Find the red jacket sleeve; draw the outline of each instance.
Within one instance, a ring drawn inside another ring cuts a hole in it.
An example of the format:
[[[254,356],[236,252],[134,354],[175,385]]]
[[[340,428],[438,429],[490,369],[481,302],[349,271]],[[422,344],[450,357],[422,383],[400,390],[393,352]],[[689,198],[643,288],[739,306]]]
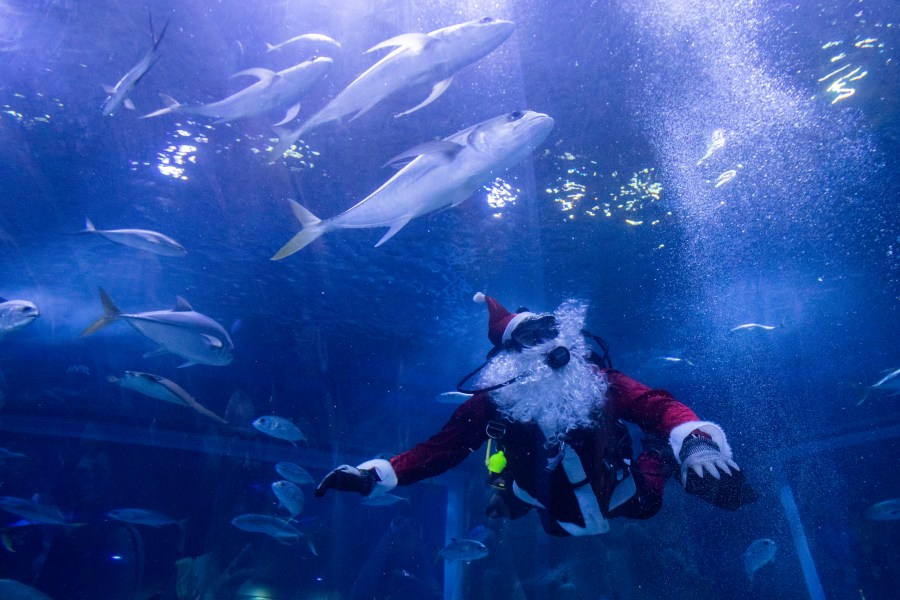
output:
[[[438,475],[454,467],[464,460],[468,455],[479,448],[487,439],[486,427],[490,417],[490,404],[487,394],[481,393],[475,395],[457,408],[450,419],[436,435],[406,451],[392,458],[390,462],[398,478],[398,485],[408,485],[424,479]]]
[[[637,425],[646,432],[655,434],[667,440],[673,428],[684,423],[698,421],[697,415],[689,408],[676,400],[665,390],[653,389],[615,370],[605,370],[609,382],[606,410],[615,419],[621,418]]]

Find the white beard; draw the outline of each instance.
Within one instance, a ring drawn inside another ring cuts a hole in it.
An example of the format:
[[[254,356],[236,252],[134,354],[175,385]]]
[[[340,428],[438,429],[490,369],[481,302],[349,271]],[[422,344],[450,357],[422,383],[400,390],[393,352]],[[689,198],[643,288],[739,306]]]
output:
[[[604,405],[608,384],[605,375],[597,371],[595,366],[587,361],[591,349],[581,333],[587,307],[584,303],[569,300],[563,303],[554,313],[559,331],[557,338],[520,352],[512,350],[501,351],[482,370],[478,383],[482,387],[494,385],[526,373],[515,382],[491,392],[491,396],[502,416],[516,422],[533,421],[539,425],[551,443],[562,441],[567,433],[577,428],[591,426],[597,411]],[[546,353],[557,346],[564,346],[570,350],[570,360],[566,366],[556,370],[546,364]]]

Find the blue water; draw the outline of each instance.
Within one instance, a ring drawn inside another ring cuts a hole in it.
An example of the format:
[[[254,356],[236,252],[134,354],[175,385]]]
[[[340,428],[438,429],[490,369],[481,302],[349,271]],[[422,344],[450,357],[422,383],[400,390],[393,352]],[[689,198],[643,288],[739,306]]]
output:
[[[897,3],[887,0],[851,2],[590,2],[214,1],[145,3],[0,0],[0,297],[34,301],[42,316],[0,340],[0,445],[27,458],[0,458],[0,496],[44,499],[80,526],[12,526],[21,518],[3,511],[0,577],[21,581],[57,599],[291,598],[804,598],[810,576],[779,494],[790,489],[825,598],[895,599],[900,585],[900,524],[866,519],[868,506],[900,495],[897,401],[887,393],[863,391],[900,364],[900,216],[896,196],[900,142]],[[760,500],[734,513],[716,510],[668,483],[663,511],[648,522],[614,522],[610,534],[587,539],[549,539],[532,514],[494,531],[487,559],[446,568],[436,551],[481,524],[489,493],[480,450],[449,475],[394,491],[409,501],[371,508],[352,495],[308,496],[297,526],[313,540],[318,555],[234,528],[229,521],[241,513],[281,514],[270,488],[279,459],[303,464],[317,480],[334,465],[397,453],[437,431],[454,409],[433,399],[481,362],[488,346],[485,309],[470,299],[481,290],[509,306],[551,311],[568,297],[589,302],[588,327],[609,342],[615,367],[652,386],[665,388],[706,419],[720,423]],[[247,68],[285,69],[312,56],[301,43],[268,54],[265,47],[304,33],[325,33],[342,43],[328,77],[305,94],[296,127],[386,53],[364,51],[395,34],[434,30],[487,15],[516,22],[515,32],[498,49],[460,72],[436,102],[403,118],[392,116],[423,101],[427,86],[388,99],[352,123],[324,125],[303,137],[292,157],[274,157],[271,127],[284,112],[226,124],[176,115],[138,119],[162,106],[160,92],[192,105],[222,99],[251,81],[228,77]],[[355,205],[395,173],[383,163],[411,147],[522,108],[549,114],[556,126],[535,152],[456,207],[414,219],[384,246],[373,248],[385,229],[333,231],[282,262],[269,259],[299,228],[286,201],[293,198],[324,219]],[[231,365],[179,367],[175,356],[143,357],[155,345],[121,322],[86,338],[78,334],[102,313],[99,286],[127,313],[170,308],[178,295],[231,331],[236,353]],[[223,427],[185,408],[132,393],[106,382],[129,369],[168,377],[231,424]],[[101,116],[105,93],[150,47],[148,13],[158,30],[170,19],[160,58],[130,96],[137,108]],[[171,235],[189,250],[183,258],[159,256],[76,233],[87,216],[101,229],[143,228]],[[256,432],[248,423],[264,413],[289,417],[309,438],[300,448]],[[111,521],[105,513],[123,507],[155,509],[182,521],[182,527],[154,528]],[[777,542],[776,558],[747,579],[741,555],[759,537]],[[661,369],[646,361],[663,355],[689,359],[694,366]],[[178,588],[176,563],[207,578]],[[770,325],[772,330],[729,334],[744,322]]]

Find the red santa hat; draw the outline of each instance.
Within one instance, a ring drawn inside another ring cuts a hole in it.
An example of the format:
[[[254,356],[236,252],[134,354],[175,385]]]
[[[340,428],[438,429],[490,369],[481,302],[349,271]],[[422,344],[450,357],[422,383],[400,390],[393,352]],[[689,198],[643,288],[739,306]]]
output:
[[[516,313],[511,313],[501,304],[495,299],[478,291],[472,299],[477,303],[486,303],[489,312],[488,337],[491,342],[494,346],[499,346],[508,341],[514,329],[522,322],[537,315],[527,311]]]

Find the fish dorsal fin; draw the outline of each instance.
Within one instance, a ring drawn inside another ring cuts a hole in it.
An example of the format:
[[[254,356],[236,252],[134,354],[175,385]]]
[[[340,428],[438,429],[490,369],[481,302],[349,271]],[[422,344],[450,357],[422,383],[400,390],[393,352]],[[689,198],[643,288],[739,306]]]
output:
[[[407,217],[393,223],[388,231],[379,241],[374,247],[378,247],[386,242],[402,229],[411,219],[411,217]]]
[[[175,306],[173,310],[176,312],[193,312],[193,308],[191,306],[184,298],[180,296],[176,296],[176,302]]]
[[[383,166],[393,165],[400,163],[407,162],[421,155],[430,154],[442,154],[449,159],[453,158],[465,147],[457,143],[446,140],[434,140],[414,147],[392,158]]]
[[[415,51],[421,50],[436,39],[426,33],[409,33],[402,34],[381,42],[366,51],[368,53],[385,48],[397,46],[408,48]]]
[[[103,84],[102,87],[105,93],[109,94],[110,95],[114,94],[116,92],[116,88],[107,84]]]
[[[6,302],[9,300],[4,297],[0,297],[0,303],[5,302]]]
[[[236,73],[230,76],[230,78],[234,78],[242,76],[249,76],[257,78],[260,81],[270,84],[279,76],[276,72],[263,68],[251,68]]]

